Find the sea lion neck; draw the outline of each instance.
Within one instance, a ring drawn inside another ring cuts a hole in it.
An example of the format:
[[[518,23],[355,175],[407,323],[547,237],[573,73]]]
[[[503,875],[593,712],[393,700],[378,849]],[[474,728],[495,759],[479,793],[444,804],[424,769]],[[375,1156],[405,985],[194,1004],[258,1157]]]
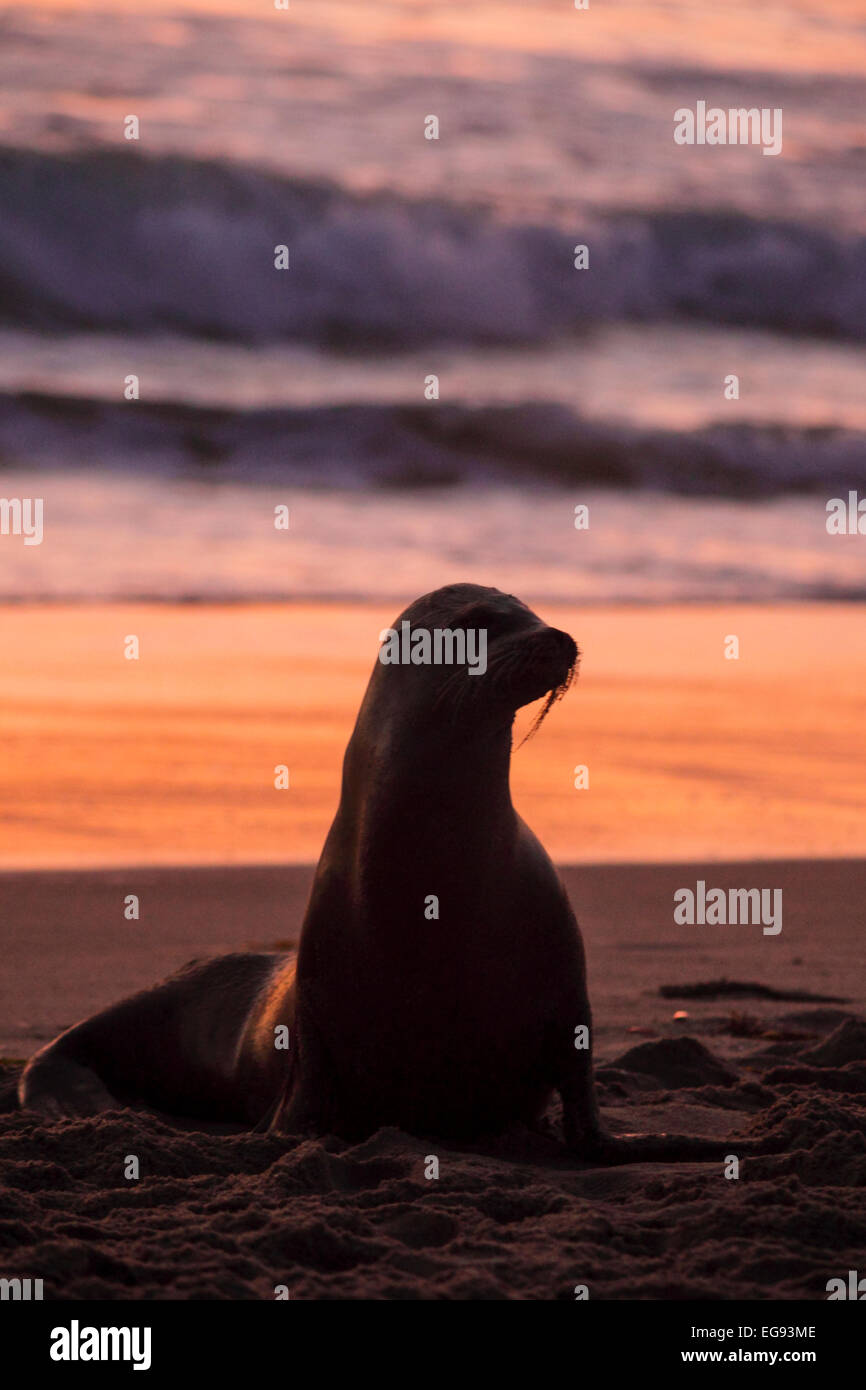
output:
[[[372,678],[344,758],[341,800],[333,828],[333,840],[363,863],[370,897],[378,897],[377,878],[392,885],[405,873],[438,882],[459,869],[472,877],[473,866],[486,861],[495,845],[513,836],[516,817],[510,794],[511,719],[507,713],[475,710],[471,719],[455,722],[445,710],[433,712],[431,704],[392,699],[393,684]]]
[[[485,821],[512,811],[509,781],[512,739],[511,721],[502,718],[455,728],[428,720],[413,719],[410,712],[387,720],[359,718],[344,758],[342,803],[351,804],[374,797],[378,801],[388,800],[389,808],[412,808],[414,816],[423,815],[424,805],[442,810],[449,807],[465,816],[467,808],[478,805]]]

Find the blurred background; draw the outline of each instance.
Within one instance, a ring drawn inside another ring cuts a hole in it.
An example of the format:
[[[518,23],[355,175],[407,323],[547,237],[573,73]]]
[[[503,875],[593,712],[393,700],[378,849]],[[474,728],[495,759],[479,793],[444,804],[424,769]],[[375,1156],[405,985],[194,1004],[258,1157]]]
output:
[[[786,0],[780,4],[610,1],[578,12],[565,0],[462,4],[377,0],[361,5],[295,0],[287,13],[266,0],[0,5],[0,459],[6,496],[43,495],[49,540],[41,548],[2,548],[4,598],[407,598],[444,580],[495,577],[539,601],[860,598],[866,579],[857,537],[827,537],[825,503],[866,478],[866,251],[864,219],[866,17],[859,0]],[[673,142],[673,111],[696,103],[783,108],[783,153],[773,159],[753,147],[680,147]],[[291,546],[274,547],[272,507],[291,505]],[[574,531],[573,507],[590,504],[590,530]],[[138,116],[140,140],[124,140],[124,117]],[[290,269],[274,269],[274,246],[289,247]],[[139,377],[140,400],[124,401],[124,380]],[[577,244],[589,247],[589,269],[573,268]],[[439,141],[424,139],[426,116],[440,120]],[[724,380],[739,376],[739,400],[724,399]],[[438,377],[439,400],[424,398],[429,376]]]
[[[315,860],[338,798],[340,760],[383,627],[416,595],[453,580],[476,580],[517,594],[577,637],[584,654],[579,686],[514,761],[517,803],[561,861],[864,854],[866,731],[865,537],[826,533],[826,501],[866,486],[866,242],[864,228],[866,17],[860,0],[785,0],[778,4],[606,0],[580,12],[567,0],[438,3],[239,0],[8,4],[0,6],[0,494],[44,498],[44,543],[0,537],[0,799],[3,866]],[[783,109],[783,151],[674,144],[674,111],[697,104]],[[275,765],[291,767],[291,792],[274,792]],[[127,633],[141,637],[141,661],[122,660]],[[574,788],[576,766],[590,767],[591,793]],[[290,530],[274,530],[275,506],[289,506]],[[729,633],[742,643],[738,662],[723,659]],[[574,529],[575,506],[589,507],[589,529]],[[124,139],[126,117],[137,117],[140,139]],[[575,269],[575,246],[588,247],[589,268]],[[289,269],[274,268],[277,246],[288,247]]]

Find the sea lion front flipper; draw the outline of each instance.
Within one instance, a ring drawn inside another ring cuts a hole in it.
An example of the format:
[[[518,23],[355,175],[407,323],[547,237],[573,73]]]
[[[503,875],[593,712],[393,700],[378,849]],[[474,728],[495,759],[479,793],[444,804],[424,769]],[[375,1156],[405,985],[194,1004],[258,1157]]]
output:
[[[319,1134],[338,1131],[335,1100],[335,1081],[326,1050],[320,1039],[318,1030],[307,1012],[296,1017],[294,1048],[291,1057],[289,1073],[272,1110],[267,1128],[269,1132],[285,1134]]]
[[[281,1092],[268,1108],[256,1124],[252,1126],[251,1133],[267,1133],[276,1127],[274,1123],[278,1113],[283,1104],[284,1097]]]
[[[752,1140],[738,1138],[720,1139],[670,1133],[631,1133],[620,1135],[611,1135],[599,1121],[597,1127],[578,1128],[573,1119],[567,1118],[571,1109],[563,1100],[563,1122],[567,1147],[579,1160],[607,1166],[646,1162],[723,1162],[732,1156],[739,1158],[767,1152],[767,1147]]]
[[[622,1135],[611,1135],[602,1131],[592,1158],[608,1166],[637,1162],[723,1162],[730,1157],[740,1158],[766,1151],[753,1141],[738,1138],[719,1140],[698,1136],[663,1133],[634,1133]]]
[[[592,1068],[592,1060],[590,1051],[579,1052],[575,1050],[574,1057],[570,1060],[568,1077],[557,1084],[562,1101],[563,1113],[563,1132],[567,1148],[578,1157],[589,1156],[597,1152],[600,1144],[606,1136],[602,1126],[598,1110]]]

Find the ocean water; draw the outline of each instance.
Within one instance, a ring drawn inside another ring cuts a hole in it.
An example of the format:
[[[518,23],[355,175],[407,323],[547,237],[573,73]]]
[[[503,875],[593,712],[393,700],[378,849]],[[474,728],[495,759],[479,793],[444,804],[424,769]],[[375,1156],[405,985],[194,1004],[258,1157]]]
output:
[[[789,599],[864,594],[863,538],[827,536],[825,501],[866,485],[866,232],[864,221],[866,14],[857,0],[720,5],[610,1],[579,12],[565,4],[297,3],[284,13],[259,0],[72,4],[0,6],[0,493],[44,498],[46,539],[38,548],[0,537],[0,595],[7,597],[406,597],[453,578],[474,578],[536,597],[594,600]],[[697,103],[783,109],[783,152],[767,158],[758,147],[680,147],[673,142],[674,110]],[[272,507],[290,505],[291,531],[274,535]],[[574,532],[576,504],[590,504],[590,530]],[[274,246],[289,246],[290,269],[274,270]],[[140,140],[122,138],[127,115],[139,117]],[[589,246],[589,269],[574,269],[577,244]],[[139,378],[139,400],[124,400],[124,379]],[[441,122],[438,142],[423,138],[430,114]],[[739,376],[739,399],[725,398],[728,375]]]
[[[45,471],[39,483],[44,503],[44,539],[38,547],[5,540],[2,554],[5,597],[67,599],[241,600],[317,598],[350,601],[366,597],[393,601],[396,612],[419,593],[455,581],[491,584],[535,602],[661,602],[699,600],[866,599],[862,536],[827,536],[823,504],[814,498],[783,495],[755,502],[589,487],[567,492],[555,486],[473,485],[424,489],[304,488],[268,483],[205,482],[120,471],[110,476]],[[25,496],[33,475],[12,470],[3,479],[7,495]],[[574,529],[575,499],[588,508],[589,529]],[[289,506],[289,530],[274,528],[274,507]]]

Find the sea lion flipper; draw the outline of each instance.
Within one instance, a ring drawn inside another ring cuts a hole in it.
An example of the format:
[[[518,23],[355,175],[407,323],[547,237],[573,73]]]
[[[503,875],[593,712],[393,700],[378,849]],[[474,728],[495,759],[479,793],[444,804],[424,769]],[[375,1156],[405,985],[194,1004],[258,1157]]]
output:
[[[283,1097],[281,1093],[267,1109],[257,1123],[252,1126],[251,1133],[269,1133],[274,1127],[274,1122],[281,1107],[283,1102]]]
[[[29,1060],[19,1083],[20,1106],[56,1117],[94,1114],[135,1103],[176,1114],[247,1123],[262,1112],[278,1087],[285,1054],[275,1051],[273,1021],[282,1022],[279,1009],[268,1014],[268,1028],[257,1052],[249,1063],[243,1046],[258,1006],[275,990],[285,958],[274,953],[235,953],[189,964],[161,983],[117,1003],[66,1030]]]
[[[22,1107],[39,1112],[48,1119],[93,1115],[109,1110],[119,1108],[121,1103],[113,1096],[94,1070],[48,1047],[32,1059],[21,1081],[19,1094]]]
[[[598,1111],[592,1069],[591,1055],[587,1053],[576,1053],[568,1078],[558,1084],[563,1110],[563,1134],[567,1148],[579,1157],[595,1152],[605,1136]]]
[[[291,1057],[289,1070],[268,1124],[269,1132],[284,1134],[317,1134],[339,1131],[343,1128],[339,1111],[337,1077],[313,1020],[308,1015],[296,1017],[295,1047]]]
[[[720,1140],[699,1136],[670,1133],[632,1133],[613,1136],[602,1129],[593,1142],[576,1156],[608,1166],[642,1162],[723,1162],[731,1156],[742,1158],[762,1152],[761,1146],[754,1141],[736,1138]]]

